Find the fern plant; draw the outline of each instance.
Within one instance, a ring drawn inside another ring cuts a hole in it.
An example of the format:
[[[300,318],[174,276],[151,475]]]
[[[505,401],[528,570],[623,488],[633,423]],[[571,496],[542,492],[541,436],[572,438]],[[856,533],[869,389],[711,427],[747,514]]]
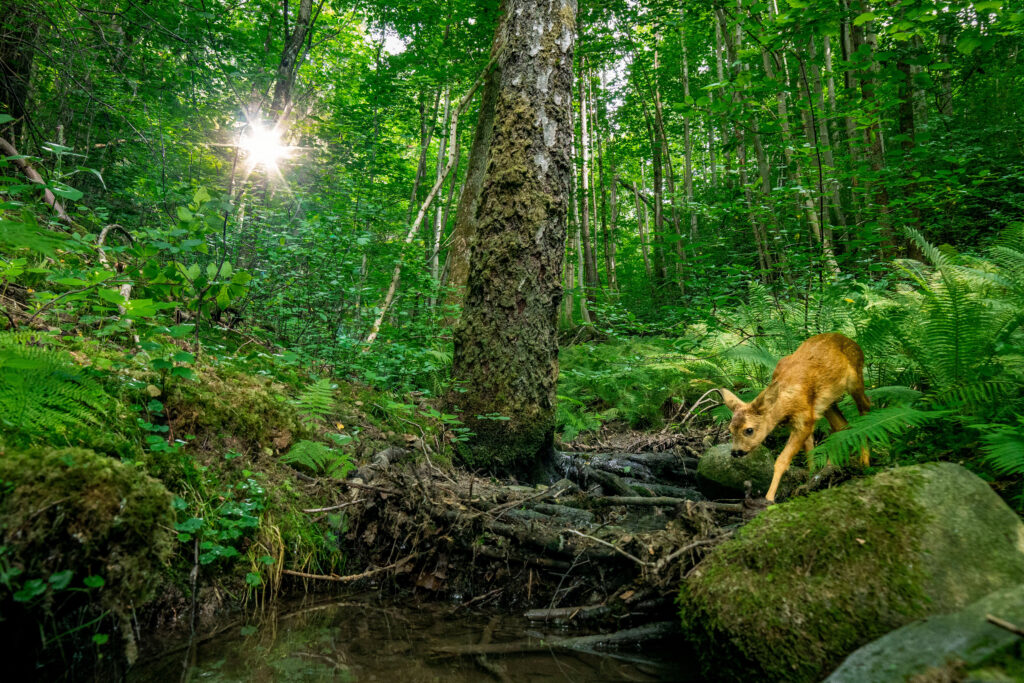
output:
[[[0,426],[14,443],[23,444],[47,442],[56,445],[110,445],[114,436],[104,427],[116,411],[116,401],[87,372],[68,361],[63,353],[43,346],[37,336],[31,333],[0,333]]]
[[[346,453],[329,447],[322,443],[305,440],[301,440],[291,447],[288,452],[281,457],[282,461],[294,467],[307,470],[316,475],[323,475],[334,478],[343,479],[355,466],[350,456]]]
[[[896,404],[851,421],[849,429],[829,437],[814,452],[818,465],[827,459],[843,462],[863,444],[893,444],[897,437],[927,426],[953,421],[961,425],[943,449],[969,449],[975,440],[969,427],[983,429],[983,462],[998,472],[1024,474],[1024,456],[1010,457],[1023,440],[1019,428],[1007,425],[1024,406],[1024,275],[1024,230],[1013,228],[985,258],[966,257],[936,249],[914,230],[907,231],[929,263],[905,262],[899,265],[917,287],[895,295],[889,305],[880,306],[866,326],[861,340],[867,354],[883,359],[890,375],[916,385],[917,393],[906,393]]]
[[[296,408],[303,426],[308,429],[313,429],[317,423],[322,421],[330,415],[334,408],[334,398],[333,393],[336,385],[327,379],[320,379],[306,387],[292,403]]]

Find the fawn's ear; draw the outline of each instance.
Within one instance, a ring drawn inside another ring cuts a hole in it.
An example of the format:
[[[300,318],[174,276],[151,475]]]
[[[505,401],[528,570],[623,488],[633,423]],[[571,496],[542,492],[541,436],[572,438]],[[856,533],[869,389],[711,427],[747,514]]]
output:
[[[744,402],[740,400],[737,396],[727,389],[721,388],[719,391],[722,397],[724,403],[728,409],[734,413],[746,406]]]

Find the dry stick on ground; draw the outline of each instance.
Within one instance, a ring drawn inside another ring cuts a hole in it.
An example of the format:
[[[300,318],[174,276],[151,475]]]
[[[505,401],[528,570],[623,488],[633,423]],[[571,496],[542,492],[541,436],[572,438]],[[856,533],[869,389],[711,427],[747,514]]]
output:
[[[474,656],[482,654],[523,654],[556,650],[594,651],[601,650],[610,645],[632,645],[662,638],[678,629],[675,623],[669,622],[657,622],[609,634],[561,638],[546,640],[542,639],[483,645],[444,646],[433,651],[439,656]]]
[[[16,148],[4,138],[0,138],[0,152],[7,156],[16,158],[10,159],[34,184],[46,185],[45,181],[37,171],[23,158],[18,158],[20,155]],[[70,224],[71,220],[60,201],[55,196],[49,188],[44,188],[44,200],[54,211],[62,222]]]
[[[598,538],[583,533],[574,529],[568,529],[564,530],[590,540],[591,540],[608,547],[627,558],[633,561],[643,568],[651,567],[650,563],[644,561],[608,542]]]
[[[1004,629],[1020,637],[1024,638],[1024,628],[1019,627],[1009,622],[991,614],[987,614],[986,619],[988,622],[996,626]]]
[[[292,570],[282,570],[282,574],[308,579],[321,580],[336,582],[350,582],[374,576],[400,567],[418,556],[420,552],[414,552],[392,564],[352,575],[340,576],[334,574],[326,575],[322,575],[314,574]]]
[[[468,107],[475,93],[496,61],[498,55],[494,55],[490,60],[459,104],[452,117],[449,144],[449,156],[445,166],[423,203],[405,238],[403,248],[412,242],[422,223],[434,198],[439,192],[451,170],[459,153],[458,144],[458,120]],[[400,255],[394,269],[390,285],[379,313],[366,340],[363,352],[367,351],[377,336],[396,293],[403,263]]]

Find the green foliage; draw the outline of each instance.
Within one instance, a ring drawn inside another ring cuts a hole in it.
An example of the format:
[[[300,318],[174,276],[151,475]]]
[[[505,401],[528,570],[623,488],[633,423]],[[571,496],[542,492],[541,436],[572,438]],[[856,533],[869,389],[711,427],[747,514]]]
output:
[[[183,551],[188,558],[194,543],[198,543],[200,565],[208,565],[219,560],[229,560],[242,557],[241,548],[253,538],[260,526],[260,517],[267,506],[266,491],[251,472],[241,481],[223,486],[216,477],[206,476],[208,469],[199,467],[191,478],[192,483],[190,500],[175,496],[172,507],[177,511],[179,520],[174,526],[179,541],[187,546]]]
[[[727,379],[727,373],[719,366],[680,352],[668,340],[647,338],[642,340],[620,340],[603,344],[584,344],[563,348],[560,354],[559,399],[556,418],[564,440],[572,440],[579,432],[596,430],[604,423],[617,420],[635,428],[657,427],[663,423],[669,400],[689,402]]]
[[[346,453],[329,447],[322,443],[304,440],[298,442],[285,454],[281,456],[281,460],[289,465],[310,471],[314,474],[323,475],[333,478],[343,479],[355,466],[350,456]]]

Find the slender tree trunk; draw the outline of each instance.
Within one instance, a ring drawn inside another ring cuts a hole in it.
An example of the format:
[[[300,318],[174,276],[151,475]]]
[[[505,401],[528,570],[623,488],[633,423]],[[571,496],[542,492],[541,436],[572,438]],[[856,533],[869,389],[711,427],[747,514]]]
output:
[[[442,202],[438,202],[435,208],[433,238],[430,242],[429,257],[430,270],[432,281],[436,284],[439,280],[439,257],[443,227],[442,218],[446,209]],[[446,153],[445,136],[439,137],[437,162],[435,172],[435,183],[441,182]],[[447,134],[450,123],[450,90],[446,87],[444,98],[444,115],[443,132]],[[431,294],[430,303],[430,309],[434,308],[436,304],[436,297]]]
[[[470,257],[477,232],[477,216],[490,147],[493,136],[495,108],[501,75],[501,62],[496,59],[495,47],[490,55],[494,65],[487,75],[482,91],[478,119],[468,159],[466,174],[458,203],[448,256],[449,261],[447,282],[453,289],[448,303],[452,305],[461,304],[469,271]],[[499,46],[496,33],[494,45]]]
[[[300,0],[292,31],[288,31],[288,0],[284,1],[284,25],[285,41],[278,67],[271,109],[276,122],[287,116],[292,102],[292,93],[298,69],[299,56],[316,19],[313,10],[313,0]]]
[[[688,114],[684,120],[684,185],[687,207],[690,217],[690,240],[696,239],[698,228],[698,219],[693,207],[694,192],[693,181],[693,155],[691,133],[691,121]],[[682,55],[682,69],[684,97],[687,101],[690,97],[690,82],[688,56],[685,29],[680,29],[680,40]]]
[[[581,133],[580,141],[582,165],[581,187],[580,198],[582,202],[581,215],[582,221],[581,225],[585,294],[588,302],[593,303],[598,286],[596,270],[596,263],[590,231],[590,143],[588,125],[589,116],[585,85],[587,79],[585,65],[582,70],[584,75],[579,79],[579,98]]]

